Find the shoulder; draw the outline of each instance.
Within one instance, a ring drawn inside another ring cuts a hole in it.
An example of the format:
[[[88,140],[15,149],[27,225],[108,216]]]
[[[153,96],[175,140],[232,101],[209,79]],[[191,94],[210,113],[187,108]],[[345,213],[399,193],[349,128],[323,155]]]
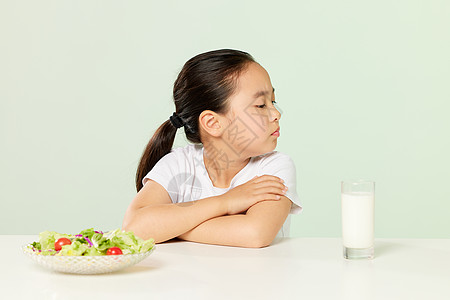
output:
[[[172,149],[171,153],[173,153],[179,155],[191,157],[193,155],[202,151],[202,145],[192,144],[188,144],[188,145],[181,147],[179,147]]]
[[[198,167],[202,165],[202,156],[203,146],[195,144],[189,144],[182,147],[173,148],[169,153],[162,157],[154,167],[155,172],[163,174],[170,174],[173,176],[177,174],[193,174]]]
[[[284,184],[288,187],[288,189],[285,196],[293,202],[290,213],[298,213],[302,210],[297,192],[297,179],[296,168],[294,162],[290,156],[284,153],[278,151],[274,151],[269,153],[255,157],[256,162],[259,163],[258,175],[262,175],[267,174],[276,176],[284,180]]]
[[[254,162],[258,164],[261,168],[268,167],[285,167],[289,166],[290,167],[295,168],[295,164],[290,156],[284,153],[277,151],[273,151],[271,152],[257,156],[253,158]]]
[[[170,180],[178,176],[186,176],[194,172],[195,166],[198,165],[198,160],[199,154],[202,150],[201,146],[192,144],[188,144],[188,145],[181,147],[174,148],[168,153],[161,158],[158,161],[144,178],[152,179],[164,186],[167,186]],[[145,184],[145,181],[142,182]]]
[[[181,147],[174,148],[159,161],[164,161],[168,163],[172,163],[183,162],[187,160],[191,160],[197,156],[202,150],[202,145],[189,144],[188,145]]]

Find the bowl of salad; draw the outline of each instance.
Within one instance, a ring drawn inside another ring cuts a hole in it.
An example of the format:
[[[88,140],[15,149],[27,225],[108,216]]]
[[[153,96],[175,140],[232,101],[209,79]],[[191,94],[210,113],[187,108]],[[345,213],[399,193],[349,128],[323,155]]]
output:
[[[44,231],[39,234],[39,240],[22,247],[24,253],[29,257],[40,265],[55,271],[67,273],[80,274],[99,274],[112,272],[120,270],[138,263],[150,255],[154,250],[155,244],[153,239],[144,240],[136,236],[132,232],[119,229],[113,230],[106,232],[98,231],[91,228],[82,231],[77,235],[59,233],[54,231]]]

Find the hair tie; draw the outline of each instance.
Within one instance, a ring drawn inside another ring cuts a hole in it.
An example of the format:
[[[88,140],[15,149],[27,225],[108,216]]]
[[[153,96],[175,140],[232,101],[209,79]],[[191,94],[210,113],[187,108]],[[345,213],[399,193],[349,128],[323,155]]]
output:
[[[178,129],[179,128],[184,126],[185,124],[183,120],[174,112],[173,114],[169,119],[173,126]]]

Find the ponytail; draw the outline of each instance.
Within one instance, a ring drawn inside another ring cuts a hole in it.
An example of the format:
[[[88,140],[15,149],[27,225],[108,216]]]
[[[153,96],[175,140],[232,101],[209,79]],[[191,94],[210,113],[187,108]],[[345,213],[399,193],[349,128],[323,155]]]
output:
[[[136,188],[138,193],[143,186],[142,180],[150,171],[160,159],[171,151],[174,142],[175,136],[177,129],[171,124],[170,120],[167,120],[158,128],[148,143],[139,163],[136,174]]]

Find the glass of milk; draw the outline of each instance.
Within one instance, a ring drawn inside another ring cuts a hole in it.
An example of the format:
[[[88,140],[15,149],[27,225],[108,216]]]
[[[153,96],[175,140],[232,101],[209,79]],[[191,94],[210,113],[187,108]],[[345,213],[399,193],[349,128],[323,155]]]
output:
[[[357,180],[359,181],[341,181],[341,199],[342,221],[343,250],[344,258],[349,259],[372,259],[374,256],[374,200],[375,182],[371,181]]]

